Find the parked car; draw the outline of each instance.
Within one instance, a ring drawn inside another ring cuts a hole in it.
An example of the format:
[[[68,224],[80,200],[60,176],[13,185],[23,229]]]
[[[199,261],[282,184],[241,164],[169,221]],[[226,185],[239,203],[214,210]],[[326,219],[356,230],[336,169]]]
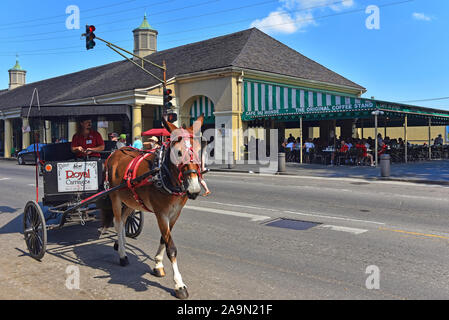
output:
[[[31,164],[35,164],[35,158],[36,160],[35,153],[35,144],[31,145],[25,149],[19,152],[17,156],[17,160],[19,165],[23,165],[28,163]],[[43,147],[47,144],[36,144],[37,147],[39,152],[42,152],[42,147]]]

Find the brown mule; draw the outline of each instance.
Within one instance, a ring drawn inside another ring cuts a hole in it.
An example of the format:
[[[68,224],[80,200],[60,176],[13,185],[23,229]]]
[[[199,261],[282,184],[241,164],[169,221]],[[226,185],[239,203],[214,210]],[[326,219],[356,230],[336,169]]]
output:
[[[127,188],[112,192],[109,196],[112,204],[112,210],[102,209],[103,227],[109,227],[114,218],[114,225],[118,235],[118,241],[115,245],[120,257],[120,263],[123,267],[129,263],[125,250],[125,224],[126,220],[133,210],[150,211],[155,214],[161,234],[160,244],[155,257],[156,266],[153,270],[154,274],[159,277],[165,276],[165,271],[162,262],[165,249],[173,267],[176,297],[182,299],[188,298],[188,292],[177,266],[177,250],[170,234],[188,198],[195,199],[201,191],[199,179],[200,174],[200,164],[198,156],[200,145],[194,138],[199,134],[204,118],[202,114],[191,128],[179,129],[174,125],[163,120],[163,124],[172,135],[166,146],[165,156],[158,157],[159,150],[145,158],[137,168],[137,176],[142,175],[160,165],[161,169],[160,179],[134,189],[135,194],[131,189]],[[123,184],[128,165],[142,152],[125,147],[114,152],[107,161],[105,165],[105,171],[107,170],[108,181],[111,188]]]

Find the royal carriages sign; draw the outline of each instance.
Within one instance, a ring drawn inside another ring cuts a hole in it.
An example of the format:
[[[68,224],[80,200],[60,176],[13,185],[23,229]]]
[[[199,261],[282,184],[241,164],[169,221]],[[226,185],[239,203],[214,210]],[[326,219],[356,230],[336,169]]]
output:
[[[76,162],[58,163],[57,166],[58,192],[72,192],[95,191],[98,189],[98,171],[97,162],[93,161],[88,161],[86,162]]]

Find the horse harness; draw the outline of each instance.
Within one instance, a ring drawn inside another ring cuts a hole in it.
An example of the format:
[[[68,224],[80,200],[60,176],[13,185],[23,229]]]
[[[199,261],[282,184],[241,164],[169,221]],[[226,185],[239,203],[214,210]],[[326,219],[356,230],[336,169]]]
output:
[[[139,154],[128,164],[123,178],[126,182],[126,186],[132,193],[134,198],[141,206],[146,211],[153,212],[144,203],[137,193],[136,189],[144,186],[153,185],[161,191],[173,196],[184,196],[186,192],[184,181],[185,176],[194,173],[202,178],[201,172],[193,169],[182,171],[182,168],[188,163],[199,161],[198,156],[194,151],[190,141],[186,142],[186,150],[182,156],[181,161],[177,166],[179,174],[176,178],[177,185],[172,183],[174,179],[169,167],[170,157],[170,139],[168,139],[161,147],[149,150],[142,150],[129,147],[118,150],[127,153],[124,151],[139,151]],[[158,168],[157,173],[141,180],[137,175],[138,170],[143,161],[150,162],[150,170]],[[109,181],[108,170],[106,170],[105,185],[105,190],[109,189]],[[183,134],[177,137],[189,138],[192,136],[183,130]],[[107,163],[112,153],[107,159],[105,163],[105,168],[107,168]],[[153,161],[147,159],[155,154]]]

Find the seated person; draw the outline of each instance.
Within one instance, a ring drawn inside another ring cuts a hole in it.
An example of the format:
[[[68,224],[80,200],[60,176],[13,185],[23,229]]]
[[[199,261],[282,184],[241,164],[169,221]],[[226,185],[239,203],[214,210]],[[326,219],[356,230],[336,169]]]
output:
[[[149,150],[156,149],[160,147],[159,142],[157,137],[153,136],[149,138],[148,141],[143,143],[144,147],[144,150]]]
[[[436,139],[435,137],[434,144],[436,146],[438,146],[443,145],[443,141],[444,142],[441,134],[440,133]]]
[[[363,140],[356,144],[356,149],[359,151],[361,159],[360,160],[370,159],[370,165],[373,166],[374,166],[373,157],[372,155],[367,153],[366,141],[364,138]]]
[[[349,151],[349,147],[348,146],[345,142],[344,140],[341,141],[341,145],[340,148],[336,151],[338,152],[332,153],[331,158],[331,165],[335,164],[334,163],[334,160],[337,153],[342,154],[344,154],[348,152]]]
[[[100,153],[97,151],[103,151],[105,147],[104,142],[100,134],[96,131],[92,129],[92,120],[85,118],[80,118],[77,123],[77,132],[72,136],[71,151],[75,154],[77,159],[82,159],[87,156],[91,158],[100,158]]]

